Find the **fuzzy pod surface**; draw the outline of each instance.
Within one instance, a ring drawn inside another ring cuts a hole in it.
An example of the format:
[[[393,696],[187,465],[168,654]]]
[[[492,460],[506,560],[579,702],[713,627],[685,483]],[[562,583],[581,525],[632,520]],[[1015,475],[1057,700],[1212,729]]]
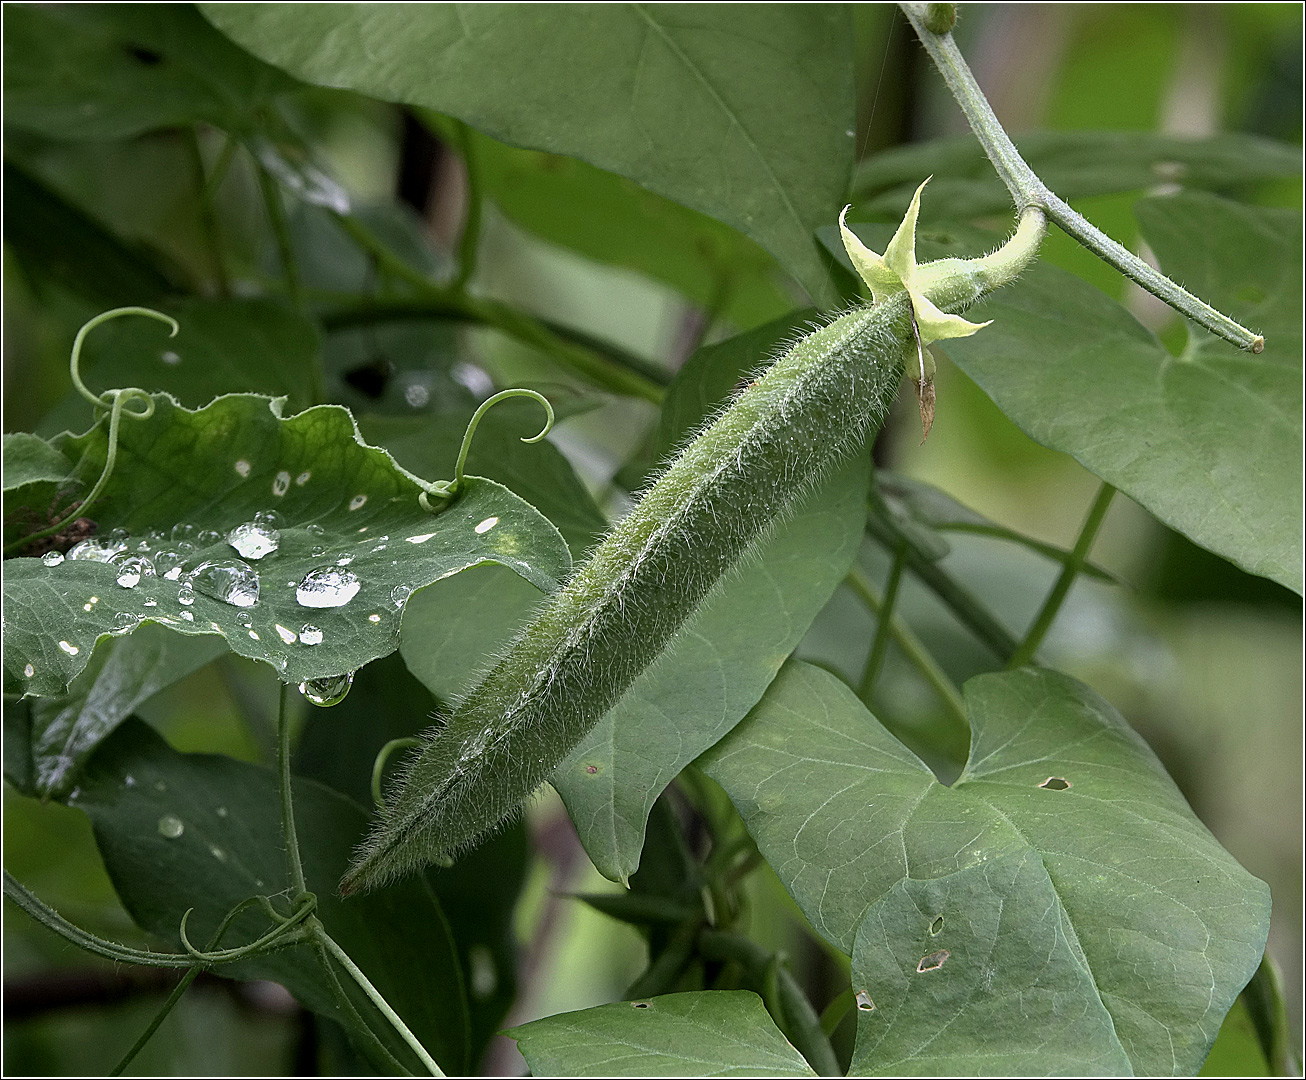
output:
[[[342,883],[344,893],[371,888],[464,849],[512,815],[651,663],[722,578],[838,462],[858,449],[880,426],[893,400],[902,372],[904,345],[913,339],[906,293],[846,314],[800,339],[691,441],[558,593],[549,598],[504,654],[452,710],[443,726],[428,732]]]

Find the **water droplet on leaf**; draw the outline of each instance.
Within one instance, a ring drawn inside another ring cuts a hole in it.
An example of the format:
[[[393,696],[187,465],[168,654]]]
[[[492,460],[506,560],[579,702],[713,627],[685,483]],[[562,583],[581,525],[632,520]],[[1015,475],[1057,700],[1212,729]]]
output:
[[[346,697],[354,679],[354,672],[339,675],[309,680],[300,683],[299,690],[308,701],[317,706],[326,707],[336,705]]]
[[[167,814],[159,818],[157,827],[160,835],[169,839],[176,839],[184,833],[184,824],[176,815]]]
[[[303,578],[296,590],[296,600],[302,606],[312,608],[335,608],[347,605],[362,587],[357,576],[349,570],[332,566],[314,569]]]
[[[64,561],[64,556],[61,552],[55,551],[50,551],[42,556],[42,561],[45,566],[50,567],[56,566],[60,564]]]
[[[244,558],[256,561],[276,551],[280,542],[280,531],[258,522],[248,522],[237,526],[228,533],[227,541],[236,552]]]
[[[177,599],[179,604],[188,606],[194,603],[195,593],[189,582],[183,583],[179,589]]]
[[[69,560],[91,561],[105,563],[110,562],[115,554],[125,550],[127,544],[123,541],[115,541],[110,538],[102,538],[92,537],[78,543],[66,554]]]
[[[401,584],[393,587],[391,591],[391,600],[397,608],[402,607],[411,594],[413,590],[407,586]]]
[[[134,555],[115,561],[118,567],[116,582],[119,586],[128,589],[133,589],[138,585],[142,578],[150,578],[155,576],[155,568],[149,559]]]
[[[319,628],[310,624],[304,624],[299,633],[299,640],[302,644],[313,646],[320,644],[323,639],[323,631]]]
[[[193,588],[215,599],[235,607],[248,608],[256,604],[259,597],[259,580],[256,571],[245,563],[238,560],[219,560],[204,562],[186,577]]]
[[[136,629],[139,625],[141,621],[140,616],[130,612],[123,611],[116,614],[113,620],[112,625],[113,630],[117,633],[126,633]]]

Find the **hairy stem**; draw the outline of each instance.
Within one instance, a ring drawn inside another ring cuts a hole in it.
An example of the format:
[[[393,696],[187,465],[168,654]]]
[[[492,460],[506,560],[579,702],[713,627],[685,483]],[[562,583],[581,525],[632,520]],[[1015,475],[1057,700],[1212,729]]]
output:
[[[101,938],[70,923],[18,882],[6,869],[3,878],[4,895],[34,919],[72,944],[88,952],[116,961],[139,965],[172,968],[191,968],[196,962],[187,953],[160,953],[137,949]]]
[[[1070,235],[1117,270],[1191,320],[1242,349],[1257,353],[1262,352],[1265,339],[1197,298],[1095,227],[1054,194],[1025,162],[999,122],[949,32],[937,33],[927,26],[927,4],[905,3],[899,4],[944,79],[997,172],[1014,199],[1018,213],[1034,207],[1042,211]]]
[[[1055,619],[1071,587],[1086,561],[1090,549],[1110,505],[1116,489],[1104,481],[1088,514],[1077,541],[1058,578],[1021,645],[1008,661],[1007,668],[1014,669],[1030,662]]]

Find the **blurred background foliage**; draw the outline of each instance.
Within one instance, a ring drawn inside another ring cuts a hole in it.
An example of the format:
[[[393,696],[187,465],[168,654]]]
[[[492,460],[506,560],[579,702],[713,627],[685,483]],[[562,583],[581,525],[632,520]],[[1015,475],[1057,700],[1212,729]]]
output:
[[[1290,592],[1199,549],[1121,495],[1112,506],[1093,558],[1131,587],[1080,579],[1046,646],[1049,659],[1102,692],[1151,743],[1204,822],[1245,867],[1270,884],[1275,903],[1269,950],[1283,970],[1295,1027],[1301,1020],[1302,939],[1301,602]],[[6,211],[20,191],[53,216],[37,223],[8,213],[4,261],[4,428],[48,434],[86,422],[68,397],[67,353],[77,326],[106,306],[106,292],[172,283],[205,296],[217,289],[209,230],[219,227],[230,296],[276,290],[280,263],[248,158],[237,155],[207,217],[196,180],[223,152],[219,130],[174,128],[100,141],[61,141],[6,128]],[[1242,131],[1302,145],[1302,7],[1294,4],[1146,5],[965,5],[955,37],[1008,131],[1107,129],[1194,135]],[[765,253],[709,221],[698,240],[708,254],[733,244],[752,270],[726,301],[637,241],[672,226],[653,217],[620,232],[631,192],[591,167],[477,140],[481,159],[502,195],[486,204],[476,291],[620,348],[664,381],[696,346],[773,319],[800,303]],[[546,389],[567,415],[553,437],[609,513],[627,504],[620,467],[639,450],[657,414],[651,403],[599,394],[546,356],[491,329],[417,322],[329,328],[322,347],[326,395],[383,425],[466,409],[493,386],[522,383]],[[348,193],[361,219],[430,274],[447,274],[455,258],[467,181],[447,123],[343,92],[306,88],[288,99],[287,119]],[[995,521],[1052,544],[1071,547],[1098,481],[1071,459],[1030,442],[954,365],[940,363],[940,413],[928,443],[920,445],[914,404],[903,399],[876,446],[876,463],[937,485]],[[614,889],[589,866],[551,792],[532,806],[527,825],[534,850],[514,915],[520,984],[511,1023],[618,999],[646,961],[640,934],[564,894]],[[51,1075],[96,1073],[135,1039],[171,984],[98,964],[6,908],[4,1071]],[[234,1075],[351,1067],[347,1052],[279,987],[206,978],[187,996],[131,1072]],[[893,5],[854,5],[858,147],[864,159],[901,144],[965,132],[964,120]],[[67,917],[112,939],[144,943],[114,895],[82,813],[4,792],[4,865]],[[178,748],[267,761],[274,703],[244,662],[226,657],[155,697],[140,712]],[[946,562],[1015,626],[1029,619],[1056,576],[1056,566],[1021,547],[958,533]],[[839,964],[802,932],[797,911],[765,866],[749,880],[752,936],[789,954],[820,1009],[836,991]],[[300,203],[288,223],[311,294],[369,287],[373,269],[315,207]],[[856,681],[873,628],[863,608],[841,589],[798,652]],[[990,662],[923,587],[905,581],[899,610],[958,682]],[[1053,229],[1043,255],[1121,299],[1164,339],[1176,318]],[[105,222],[120,240],[111,281],[89,282],[60,244],[59,213]],[[910,666],[891,652],[882,679],[900,728],[929,727],[935,705]],[[1207,1072],[1252,1076],[1265,1069],[1240,1006],[1231,1016]],[[1111,235],[1137,250],[1134,193],[1079,199],[1077,208]],[[1266,182],[1246,196],[1265,205],[1301,205],[1300,180]],[[562,174],[592,194],[592,206],[551,205],[549,179]],[[512,1042],[496,1038],[481,1066],[487,1072],[521,1071]],[[869,544],[861,561],[872,580],[883,581],[888,560]]]

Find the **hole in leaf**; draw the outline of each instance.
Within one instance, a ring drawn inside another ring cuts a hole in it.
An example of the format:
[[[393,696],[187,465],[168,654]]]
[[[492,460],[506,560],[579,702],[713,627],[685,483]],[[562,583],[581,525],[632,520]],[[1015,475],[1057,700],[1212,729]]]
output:
[[[918,973],[924,973],[934,971],[940,969],[948,959],[950,955],[949,951],[945,949],[930,954],[924,957],[920,960],[916,969]]]
[[[1063,778],[1057,777],[1050,777],[1038,786],[1041,788],[1055,790],[1065,790],[1071,787],[1071,783]]]
[[[142,46],[128,44],[123,46],[128,55],[142,64],[148,66],[155,66],[162,62],[163,56],[157,52]]]
[[[943,916],[939,914],[932,922],[929,928],[931,935],[936,935],[942,930],[944,922]]]
[[[585,770],[587,774],[596,774],[599,772],[597,765],[586,765]]]
[[[861,1011],[869,1012],[874,1010],[876,1006],[866,990],[857,992],[856,999],[857,1008]]]
[[[637,1009],[645,1009],[649,1008],[649,1004],[646,1002],[633,1002],[633,1007]]]

